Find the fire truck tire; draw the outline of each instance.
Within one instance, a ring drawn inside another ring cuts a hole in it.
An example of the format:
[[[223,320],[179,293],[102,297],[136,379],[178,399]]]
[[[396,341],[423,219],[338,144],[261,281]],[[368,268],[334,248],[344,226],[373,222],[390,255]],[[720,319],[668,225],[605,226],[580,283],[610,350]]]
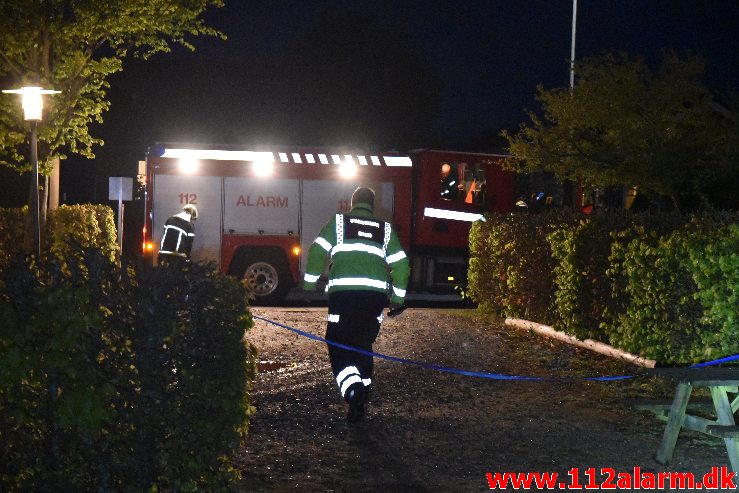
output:
[[[245,280],[255,297],[254,304],[261,305],[273,305],[283,301],[290,287],[291,279],[286,260],[274,252],[257,251],[239,258],[234,267],[234,273]]]

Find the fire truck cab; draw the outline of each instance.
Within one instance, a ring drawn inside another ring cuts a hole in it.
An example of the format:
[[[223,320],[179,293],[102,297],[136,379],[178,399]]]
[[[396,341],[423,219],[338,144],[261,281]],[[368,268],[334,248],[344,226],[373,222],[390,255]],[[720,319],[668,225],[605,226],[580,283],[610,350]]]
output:
[[[468,239],[470,224],[487,212],[507,212],[513,209],[514,176],[500,167],[501,155],[432,150],[415,150],[405,154],[394,152],[369,152],[341,149],[265,148],[209,148],[201,146],[171,146],[157,145],[149,149],[146,160],[146,210],[143,250],[154,262],[165,220],[188,204],[196,205],[198,211],[192,257],[196,261],[214,261],[224,272],[246,280],[259,303],[278,303],[301,280],[309,247],[325,223],[335,213],[349,210],[352,192],[359,186],[369,186],[376,191],[376,213],[392,223],[411,261],[411,292],[449,292],[466,282]]]

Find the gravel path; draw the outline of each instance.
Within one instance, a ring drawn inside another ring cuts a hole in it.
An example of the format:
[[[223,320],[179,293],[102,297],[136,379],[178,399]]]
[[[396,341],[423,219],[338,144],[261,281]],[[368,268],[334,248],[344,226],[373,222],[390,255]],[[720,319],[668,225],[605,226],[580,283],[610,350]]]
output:
[[[689,471],[701,476],[713,466],[729,465],[721,442],[686,431],[680,437],[672,464],[668,468],[653,461],[664,427],[648,413],[634,410],[629,404],[633,399],[670,396],[672,386],[647,378],[605,383],[578,380],[537,382],[492,380],[445,373],[383,360],[376,360],[373,394],[366,418],[356,426],[345,423],[346,408],[333,381],[324,345],[262,321],[256,321],[247,338],[260,349],[261,372],[257,378],[254,397],[257,413],[238,464],[246,471],[242,491],[390,491],[447,492],[489,491],[486,472],[558,472],[565,481],[570,468],[579,468],[582,479],[588,466],[630,472],[636,465],[644,471]],[[386,319],[374,350],[379,353],[468,370],[521,375],[573,377],[638,373],[638,367],[481,319],[473,310],[410,309],[395,319]],[[325,329],[325,308],[254,308],[257,315],[322,336]]]

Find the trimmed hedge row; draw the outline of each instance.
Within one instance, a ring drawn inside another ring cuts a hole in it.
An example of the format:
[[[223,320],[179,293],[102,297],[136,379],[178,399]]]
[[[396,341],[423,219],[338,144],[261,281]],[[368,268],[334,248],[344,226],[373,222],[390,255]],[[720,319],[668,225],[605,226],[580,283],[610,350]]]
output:
[[[698,216],[658,215],[596,215],[584,217],[557,212],[543,215],[493,215],[473,226],[470,238],[471,253],[469,295],[483,309],[506,317],[522,317],[546,323],[580,338],[593,338],[666,364],[693,363],[739,352],[739,324],[736,294],[739,290],[739,228],[736,214],[703,214]]]
[[[243,441],[253,409],[249,395],[255,372],[255,349],[244,340],[245,331],[252,325],[242,284],[217,272],[212,265],[183,264],[138,271],[116,265],[107,252],[92,248],[75,250],[64,262],[54,257],[37,262],[17,256],[2,273],[0,289],[0,409],[0,491],[229,491],[240,476],[231,459]]]
[[[42,249],[63,258],[73,253],[75,245],[83,247],[98,247],[107,259],[113,260],[118,254],[117,233],[113,210],[107,205],[84,204],[82,205],[62,205],[58,209],[49,212],[45,227],[42,233]],[[14,255],[30,250],[30,245],[24,245],[24,237],[28,219],[28,207],[22,208],[0,208],[0,269],[7,265]]]
[[[0,208],[0,269],[7,265],[13,256],[23,251],[24,247],[24,232],[28,208]]]
[[[61,206],[49,215],[46,227],[45,244],[50,251],[61,258],[71,254],[75,244],[85,248],[98,247],[105,257],[112,261],[120,254],[117,242],[117,230],[113,211],[108,205],[84,204],[83,205]]]
[[[493,215],[474,223],[470,233],[470,258],[468,276],[469,294],[481,310],[501,315],[545,320],[550,318],[554,291],[551,273],[555,266],[549,245],[544,239],[557,227],[573,220],[572,216],[557,211],[549,214],[533,215]]]

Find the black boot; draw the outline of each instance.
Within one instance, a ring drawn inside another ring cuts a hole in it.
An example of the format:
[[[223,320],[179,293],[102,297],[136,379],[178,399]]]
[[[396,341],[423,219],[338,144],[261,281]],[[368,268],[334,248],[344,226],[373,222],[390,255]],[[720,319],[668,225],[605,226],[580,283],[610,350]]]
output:
[[[365,407],[366,395],[364,385],[361,383],[355,383],[347,389],[346,399],[349,404],[349,409],[347,417],[347,421],[350,423],[355,423],[361,420],[365,412]]]

